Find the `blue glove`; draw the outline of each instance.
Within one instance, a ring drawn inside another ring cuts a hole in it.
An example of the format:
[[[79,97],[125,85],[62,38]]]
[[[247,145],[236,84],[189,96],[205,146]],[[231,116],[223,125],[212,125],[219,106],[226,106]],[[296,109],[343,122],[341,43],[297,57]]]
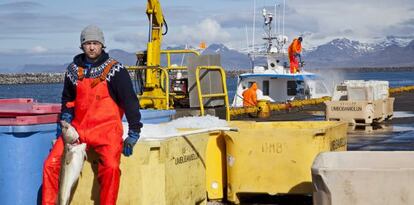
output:
[[[64,113],[62,114],[61,115],[61,120],[63,120],[69,123],[73,122],[72,121],[73,117],[70,113]],[[62,133],[62,129],[60,121],[59,123],[58,121],[56,133],[56,137],[59,137]]]
[[[124,141],[123,148],[123,152],[124,156],[129,157],[133,152],[133,148],[137,142],[140,136],[139,137],[139,133],[131,130],[129,130],[128,135],[128,136]]]

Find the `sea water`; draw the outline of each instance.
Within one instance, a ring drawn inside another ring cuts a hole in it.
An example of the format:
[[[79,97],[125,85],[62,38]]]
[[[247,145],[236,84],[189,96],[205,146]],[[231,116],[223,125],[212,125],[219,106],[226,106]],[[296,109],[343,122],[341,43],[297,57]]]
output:
[[[33,84],[11,85],[0,85],[0,98],[33,98],[39,102],[59,103],[61,100],[61,95],[63,87],[63,84],[59,83],[60,84]],[[363,80],[385,80],[389,81],[391,87],[397,87],[401,86],[414,85],[414,72],[349,72],[340,74],[343,80],[354,80],[358,79]],[[228,77],[227,80],[227,84],[229,99],[231,103],[237,87],[237,77]]]

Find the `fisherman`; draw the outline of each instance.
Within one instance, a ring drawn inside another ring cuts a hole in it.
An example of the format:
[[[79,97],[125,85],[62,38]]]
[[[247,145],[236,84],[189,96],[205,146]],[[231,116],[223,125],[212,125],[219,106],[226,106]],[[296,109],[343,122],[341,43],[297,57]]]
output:
[[[295,38],[288,48],[288,52],[290,64],[290,73],[293,73],[300,72],[299,69],[299,63],[302,63],[301,58],[301,54],[302,48],[301,43],[303,39],[302,37],[297,37],[299,38]]]
[[[62,95],[62,101],[61,120],[68,122],[78,131],[80,143],[86,143],[88,148],[94,149],[99,156],[98,173],[98,181],[100,185],[100,204],[116,204],[120,181],[120,158],[121,152],[127,157],[132,155],[133,148],[140,136],[140,130],[142,126],[138,100],[133,88],[129,74],[123,65],[111,57],[104,51],[105,45],[103,31],[96,26],[90,25],[83,29],[80,36],[80,42],[83,53],[75,56],[72,63],[67,67]],[[55,204],[57,199],[60,167],[64,144],[58,128],[58,138],[44,164],[43,175],[42,204]],[[124,111],[129,125],[128,137],[123,142],[123,133],[122,118]]]
[[[245,107],[252,106],[256,106],[257,104],[257,94],[256,92],[258,88],[257,89],[257,85],[254,81],[250,87],[251,88],[246,89],[242,94],[243,98],[243,106]]]

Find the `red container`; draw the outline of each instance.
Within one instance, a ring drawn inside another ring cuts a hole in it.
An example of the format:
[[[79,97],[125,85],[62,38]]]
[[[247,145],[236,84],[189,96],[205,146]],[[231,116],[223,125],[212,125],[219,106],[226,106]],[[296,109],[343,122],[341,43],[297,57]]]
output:
[[[0,118],[0,126],[13,125],[28,125],[43,124],[47,124],[54,123],[58,122],[59,118],[59,114],[48,114],[44,115],[24,116],[19,116],[3,118]]]
[[[38,103],[33,101],[35,100],[28,98],[17,98],[13,99],[1,99],[0,102],[0,117],[6,117],[27,116],[40,115],[55,114],[59,114],[61,110],[61,105],[56,103]]]

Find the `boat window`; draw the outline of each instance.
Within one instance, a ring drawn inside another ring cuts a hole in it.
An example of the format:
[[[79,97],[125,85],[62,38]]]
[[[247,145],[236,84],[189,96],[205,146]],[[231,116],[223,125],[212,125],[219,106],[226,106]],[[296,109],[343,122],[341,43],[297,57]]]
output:
[[[297,82],[295,81],[287,81],[287,95],[290,96],[295,96],[297,93]]]
[[[270,81],[267,80],[263,81],[263,84],[262,89],[263,95],[267,95],[268,97],[269,93],[269,82]]]

